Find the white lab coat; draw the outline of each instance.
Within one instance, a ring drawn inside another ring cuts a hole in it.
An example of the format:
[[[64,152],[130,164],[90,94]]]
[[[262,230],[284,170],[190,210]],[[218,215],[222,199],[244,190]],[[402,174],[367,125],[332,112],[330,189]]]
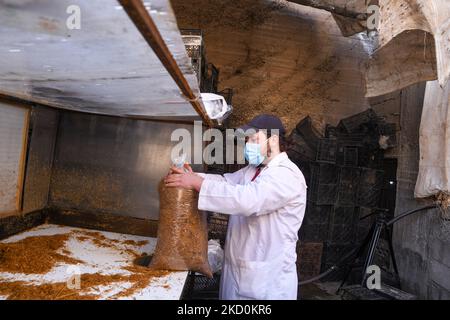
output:
[[[198,209],[229,214],[230,216],[225,247],[225,256],[221,279],[220,294],[220,299],[296,299],[298,284],[296,265],[296,243],[298,239],[298,233],[304,216],[306,204],[306,184],[303,175],[296,165],[288,159],[287,154],[283,152],[270,161],[261,171],[258,177],[252,183],[251,181],[256,171],[256,167],[248,166],[232,174],[218,175],[203,175],[204,179],[199,195]]]

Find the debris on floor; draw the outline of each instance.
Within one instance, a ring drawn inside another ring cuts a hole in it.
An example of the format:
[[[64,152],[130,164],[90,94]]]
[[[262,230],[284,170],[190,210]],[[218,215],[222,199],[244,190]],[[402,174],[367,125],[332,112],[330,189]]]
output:
[[[299,293],[299,299],[304,300],[340,300],[342,299],[340,295],[336,294],[338,288],[340,283],[338,282],[315,282],[300,286]]]
[[[139,265],[139,261],[149,262],[156,244],[156,239],[115,233],[95,231],[52,225],[44,225],[9,238],[0,242],[0,299],[35,299],[58,300],[81,299],[179,299],[188,272],[173,272],[162,270],[155,270]]]
[[[39,236],[29,237],[16,242],[8,243],[0,243],[0,271],[12,273],[21,273],[30,274],[28,273],[43,274],[48,272],[53,268],[55,264],[60,263],[77,264],[82,261],[70,257],[69,252],[64,247],[65,243],[69,238],[69,234],[59,234],[48,236]]]
[[[370,289],[363,287],[359,285],[353,285],[342,288],[342,299],[345,300],[417,300],[417,297],[411,294],[385,284],[381,284],[381,287],[378,289]]]

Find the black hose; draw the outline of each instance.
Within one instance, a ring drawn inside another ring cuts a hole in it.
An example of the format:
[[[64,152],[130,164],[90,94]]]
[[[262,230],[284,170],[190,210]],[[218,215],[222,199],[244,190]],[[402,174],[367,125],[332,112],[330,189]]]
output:
[[[335,264],[325,271],[317,276],[310,279],[299,282],[299,286],[300,285],[308,284],[319,280],[325,277],[331,273],[339,269],[341,265],[360,248],[354,248]],[[414,213],[422,211],[431,209],[438,208],[438,204],[434,204],[419,208],[408,211],[397,216],[387,222],[385,226],[389,226],[402,219]],[[366,218],[369,216],[374,214],[369,215],[362,218]]]
[[[349,258],[355,254],[359,249],[360,248],[354,248],[343,257],[339,262],[332,266],[324,272],[313,278],[299,282],[299,285],[302,285],[314,282],[319,280],[325,277],[329,274],[339,269],[344,262]]]
[[[307,280],[299,282],[299,285],[303,285],[311,283],[319,280],[331,273],[340,268],[338,267],[334,265],[335,266],[330,267],[328,270],[321,274],[317,276]]]
[[[434,205],[431,205],[415,209],[412,210],[401,214],[395,217],[386,223],[387,226],[389,226],[409,215],[420,211],[432,209],[440,207],[436,204],[432,204]]]

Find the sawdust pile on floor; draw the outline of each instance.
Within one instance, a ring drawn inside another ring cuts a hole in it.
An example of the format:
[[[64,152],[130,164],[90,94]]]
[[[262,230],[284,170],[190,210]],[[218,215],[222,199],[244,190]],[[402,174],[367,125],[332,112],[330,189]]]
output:
[[[131,266],[123,268],[132,273],[127,280],[132,283],[131,287],[113,296],[112,298],[128,297],[141,290],[149,286],[150,283],[156,278],[164,276],[169,274],[169,271],[161,270],[153,270],[146,267],[133,265]],[[165,288],[167,288],[167,284],[165,284]]]
[[[100,298],[99,286],[118,285],[126,283],[131,283],[130,287],[114,295],[109,299],[115,299],[132,295],[146,287],[155,279],[169,274],[169,271],[155,270],[133,264],[137,257],[143,257],[142,255],[130,249],[119,248],[118,244],[146,245],[149,241],[140,241],[109,239],[97,232],[77,230],[67,234],[61,234],[46,236],[29,237],[13,243],[0,243],[0,272],[22,273],[29,274],[44,274],[48,272],[56,265],[60,263],[75,264],[83,262],[69,256],[71,252],[64,248],[66,241],[75,234],[78,239],[84,241],[91,241],[98,246],[113,248],[122,252],[126,251],[131,256],[130,265],[123,268],[124,273],[111,275],[97,274],[81,274],[80,279],[80,289],[70,289],[68,283],[74,282],[68,278],[68,282],[35,284],[22,281],[9,282],[0,280],[0,296],[4,296],[11,300],[17,299],[36,300],[94,300]],[[163,288],[169,288],[169,284],[163,284]],[[111,290],[117,287],[112,286]]]
[[[39,236],[29,237],[19,241],[11,243],[0,243],[0,272],[44,274],[50,271],[57,263],[76,264],[82,262],[67,255],[59,253],[59,250],[63,248],[65,243],[69,238],[69,234],[59,234],[50,236]]]
[[[132,283],[131,287],[122,291],[114,295],[109,299],[115,299],[123,297],[128,297],[148,286],[154,279],[169,274],[169,271],[159,271],[153,270],[143,267],[132,266],[125,269],[132,273],[128,275],[117,274],[113,275],[91,274],[82,274],[80,277],[80,289],[70,289],[66,282],[48,283],[35,285],[21,281],[0,283],[0,295],[7,296],[9,300],[95,300],[100,298],[100,291],[96,290],[96,287],[128,282]],[[167,289],[167,284],[163,286]]]
[[[147,240],[138,241],[132,240],[124,240],[126,241],[122,241],[122,243],[128,245],[143,246],[149,243],[148,242]]]
[[[76,230],[71,233],[76,234],[79,241],[92,241],[97,247],[108,248],[114,248],[122,253],[126,253],[130,255],[135,258],[140,256],[140,254],[133,250],[119,247],[118,244],[143,246],[149,243],[145,240],[141,241],[127,240],[109,239],[100,233],[95,231]]]
[[[88,292],[95,286],[111,284],[115,282],[125,281],[126,277],[119,275],[82,274],[80,277],[80,290],[76,289],[69,289],[66,282],[48,283],[38,285],[34,285],[23,281],[9,282],[2,283],[0,287],[0,295],[4,295],[8,297],[9,300],[65,300],[81,300],[98,299],[97,295],[93,294],[85,294]]]

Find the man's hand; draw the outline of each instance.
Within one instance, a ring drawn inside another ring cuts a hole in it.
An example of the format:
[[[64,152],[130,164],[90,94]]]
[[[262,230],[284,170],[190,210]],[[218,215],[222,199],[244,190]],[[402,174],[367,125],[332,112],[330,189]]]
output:
[[[165,178],[165,185],[168,187],[179,187],[187,189],[193,189],[199,192],[204,179],[198,175],[193,172],[189,164],[185,164],[184,167],[189,172],[185,172],[184,168],[171,167],[169,174]]]
[[[173,166],[170,168],[169,175],[172,174],[179,174],[186,173],[186,171],[190,173],[193,173],[193,171],[191,167],[188,163],[185,163],[183,166],[183,168],[179,168],[175,166]]]

